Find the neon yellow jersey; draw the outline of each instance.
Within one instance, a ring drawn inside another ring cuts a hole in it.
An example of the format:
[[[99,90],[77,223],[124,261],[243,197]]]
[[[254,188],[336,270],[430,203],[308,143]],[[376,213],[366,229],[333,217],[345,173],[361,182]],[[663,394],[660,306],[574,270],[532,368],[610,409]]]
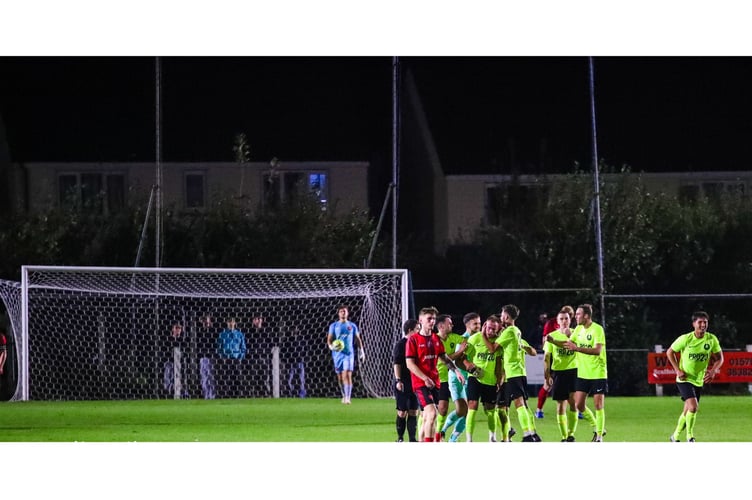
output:
[[[468,376],[468,372],[464,369],[464,365],[461,361],[459,362],[455,361],[455,364],[458,368],[462,374],[464,378],[466,383]],[[453,371],[448,373],[448,378],[450,382],[456,379],[457,375]],[[466,332],[461,335],[463,341],[469,339],[470,333],[466,331]],[[455,351],[458,350],[461,342],[457,344]]]
[[[463,336],[454,332],[450,332],[447,336],[447,340],[444,340],[439,336],[444,346],[446,353],[454,353],[459,345],[465,340]],[[439,375],[440,382],[447,382],[448,380],[449,369],[444,362],[438,361],[437,367]]]
[[[594,322],[587,328],[582,325],[578,325],[573,331],[570,339],[579,347],[593,348],[598,344],[602,345],[601,351],[598,356],[576,352],[577,370],[578,368],[577,377],[585,379],[594,380],[607,378],[606,343],[604,330],[600,324]]]
[[[495,342],[503,347],[503,361],[504,371],[507,379],[520,376],[526,376],[525,357],[526,353],[522,348],[522,335],[521,330],[517,327],[512,325],[503,330]]]
[[[544,343],[544,352],[551,355],[551,370],[560,371],[577,368],[577,361],[576,352],[565,348],[566,347],[558,347],[553,343],[548,341]],[[565,341],[571,339],[558,329],[550,334],[553,340],[560,341]]]
[[[671,344],[670,348],[676,352],[680,352],[679,367],[686,374],[686,380],[682,381],[677,378],[677,382],[687,382],[698,387],[702,387],[705,381],[703,381],[710,359],[710,354],[721,352],[721,347],[716,335],[706,331],[702,338],[697,338],[692,331],[679,337]]]
[[[468,339],[468,344],[465,353],[468,360],[476,366],[482,369],[482,376],[477,380],[481,383],[488,385],[496,385],[497,381],[495,372],[497,361],[500,357],[499,351],[495,353],[490,353],[483,340],[483,332],[477,332]]]

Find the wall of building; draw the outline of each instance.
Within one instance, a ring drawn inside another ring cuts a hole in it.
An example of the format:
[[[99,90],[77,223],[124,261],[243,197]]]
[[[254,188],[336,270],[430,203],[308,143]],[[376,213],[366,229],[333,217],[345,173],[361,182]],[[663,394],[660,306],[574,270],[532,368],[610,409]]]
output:
[[[13,195],[17,205],[26,207],[31,211],[37,211],[60,204],[58,178],[61,174],[74,173],[119,173],[125,176],[127,203],[145,203],[156,180],[155,163],[28,163],[16,165],[17,177]],[[205,207],[223,197],[246,196],[252,206],[262,200],[264,175],[270,171],[270,164],[265,162],[255,162],[242,165],[232,162],[181,163],[167,162],[162,164],[162,201],[164,207],[186,208],[186,189],[185,176],[189,173],[203,173],[205,186]],[[327,205],[336,211],[369,210],[368,189],[368,162],[280,162],[276,168],[277,172],[326,172],[329,186]]]
[[[447,208],[446,223],[447,245],[471,243],[474,232],[486,221],[487,195],[487,186],[517,183],[524,185],[552,184],[566,179],[567,175],[553,175],[535,176],[522,175],[515,178],[509,175],[454,175],[446,176],[446,204]],[[697,172],[641,173],[641,178],[648,189],[662,190],[669,194],[680,195],[683,186],[695,186],[703,192],[713,186],[721,185],[725,188],[739,189],[748,196],[752,187],[752,172],[736,171],[720,171],[718,172]],[[601,176],[601,182],[615,182],[620,174],[605,174]]]

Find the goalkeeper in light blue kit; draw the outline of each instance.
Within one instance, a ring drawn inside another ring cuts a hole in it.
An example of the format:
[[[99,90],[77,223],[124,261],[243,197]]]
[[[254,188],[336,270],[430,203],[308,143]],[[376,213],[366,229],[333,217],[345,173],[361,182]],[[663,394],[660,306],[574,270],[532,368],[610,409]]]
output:
[[[327,337],[327,344],[332,353],[334,367],[341,390],[343,404],[350,404],[352,391],[352,374],[355,364],[355,352],[354,345],[356,341],[359,352],[359,361],[363,362],[365,358],[364,346],[357,325],[349,320],[349,306],[341,305],[337,307],[338,320],[330,324]]]

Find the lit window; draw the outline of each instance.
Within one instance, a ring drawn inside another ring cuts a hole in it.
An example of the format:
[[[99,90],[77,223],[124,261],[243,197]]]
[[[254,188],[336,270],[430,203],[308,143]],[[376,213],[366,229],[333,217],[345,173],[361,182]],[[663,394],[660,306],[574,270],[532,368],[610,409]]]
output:
[[[328,198],[328,181],[327,174],[322,172],[293,172],[289,171],[279,172],[265,172],[263,179],[264,205],[268,207],[278,206],[280,202],[292,201],[303,195],[313,196],[321,205],[325,211]]]
[[[327,175],[323,173],[311,173],[309,176],[309,191],[319,202],[321,204],[322,210],[326,210],[327,202],[327,196],[328,188]]]

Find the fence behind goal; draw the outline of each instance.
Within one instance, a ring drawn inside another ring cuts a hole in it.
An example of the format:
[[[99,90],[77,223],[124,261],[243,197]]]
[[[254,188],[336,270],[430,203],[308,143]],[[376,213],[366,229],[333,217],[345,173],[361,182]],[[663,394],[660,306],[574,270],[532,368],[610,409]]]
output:
[[[408,314],[407,272],[403,270],[299,269],[200,269],[25,266],[22,270],[20,320],[21,331],[16,340],[19,362],[19,385],[13,400],[83,400],[227,397],[339,397],[340,392],[325,339],[330,324],[337,319],[337,305],[348,304],[351,318],[361,329],[367,360],[357,364],[354,374],[355,396],[392,397],[391,349]],[[242,361],[229,361],[217,357],[217,338],[231,317],[237,320],[237,328],[245,334],[247,353]],[[176,321],[184,326],[180,343],[170,341],[171,327]],[[264,318],[260,328],[255,328],[252,319],[256,314]]]

